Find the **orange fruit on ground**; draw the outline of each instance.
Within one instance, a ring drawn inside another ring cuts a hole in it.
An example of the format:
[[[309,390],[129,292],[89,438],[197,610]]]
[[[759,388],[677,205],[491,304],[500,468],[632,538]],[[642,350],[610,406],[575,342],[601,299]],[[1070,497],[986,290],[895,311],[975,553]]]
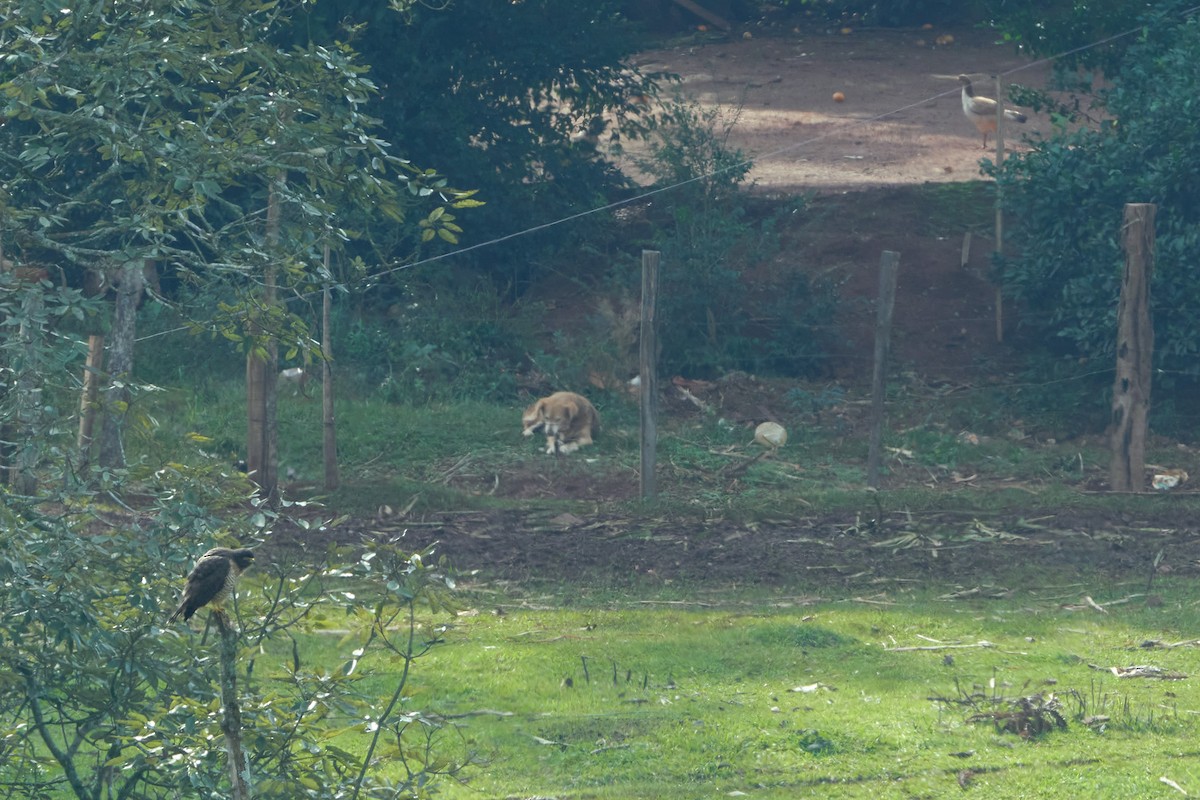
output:
[[[832,98],[834,101],[839,103],[845,101],[845,96],[843,92],[838,91],[838,92],[833,93]]]

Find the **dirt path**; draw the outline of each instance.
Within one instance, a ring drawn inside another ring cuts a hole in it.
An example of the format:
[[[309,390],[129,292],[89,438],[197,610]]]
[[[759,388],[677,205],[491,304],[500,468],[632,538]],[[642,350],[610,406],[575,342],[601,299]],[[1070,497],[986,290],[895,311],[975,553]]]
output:
[[[979,94],[995,95],[994,74],[1020,69],[1004,81],[1042,87],[1049,69],[1045,64],[1033,65],[1009,45],[996,43],[997,35],[979,30],[872,29],[852,32],[786,33],[703,44],[690,44],[644,53],[637,61],[643,69],[672,71],[682,77],[681,92],[707,106],[718,106],[737,118],[731,142],[756,160],[750,177],[762,191],[787,193],[977,179],[980,157],[994,157],[994,149],[982,150],[980,136],[962,114],[958,74],[967,73],[977,80]],[[1049,119],[1032,118],[1006,136],[1015,146],[1017,133],[1050,132]],[[835,91],[844,94],[844,102],[834,102]]]

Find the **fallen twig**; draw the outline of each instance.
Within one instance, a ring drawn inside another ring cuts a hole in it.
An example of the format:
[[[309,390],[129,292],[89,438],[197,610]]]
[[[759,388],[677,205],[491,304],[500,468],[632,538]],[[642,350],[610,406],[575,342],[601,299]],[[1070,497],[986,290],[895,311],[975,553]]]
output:
[[[1188,678],[1185,673],[1166,670],[1157,666],[1147,665],[1137,665],[1123,668],[1119,667],[1105,667],[1089,663],[1089,668],[1099,671],[1109,672],[1119,678],[1135,678],[1139,677],[1169,680],[1182,680]]]
[[[1200,646],[1200,639],[1194,639],[1171,643],[1158,640],[1147,640],[1142,642],[1138,647],[1144,649],[1171,649],[1181,647],[1189,647]]]
[[[888,648],[883,649],[888,652],[938,651],[950,649],[962,649],[991,648],[996,646],[995,644],[985,640],[980,640],[979,642],[968,644],[949,644],[918,646],[908,646]]]
[[[747,460],[727,465],[720,470],[720,474],[722,478],[740,477],[755,463],[771,454],[772,451],[767,450],[763,450],[753,457]]]
[[[705,413],[709,413],[711,409],[710,405],[701,400],[688,390],[681,386],[675,385],[676,389],[684,399],[692,403]]]
[[[480,709],[454,714],[450,714],[440,715],[445,719],[459,719],[480,716],[486,716],[507,717],[514,716],[514,712],[502,711],[490,709]]]
[[[1085,596],[1083,599],[1088,606],[1101,613],[1107,614],[1108,613],[1106,609],[1099,605],[1089,596]]]
[[[1188,792],[1181,787],[1178,783],[1164,776],[1158,780],[1166,785],[1178,791],[1185,796],[1188,796]]]

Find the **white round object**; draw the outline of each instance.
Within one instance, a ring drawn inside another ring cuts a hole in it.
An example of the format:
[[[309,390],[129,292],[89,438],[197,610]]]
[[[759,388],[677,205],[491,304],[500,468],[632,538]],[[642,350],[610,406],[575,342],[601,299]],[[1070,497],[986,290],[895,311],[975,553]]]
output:
[[[757,426],[754,436],[755,441],[762,445],[770,447],[779,447],[785,444],[787,440],[787,432],[782,426],[777,423],[768,421],[764,422]]]

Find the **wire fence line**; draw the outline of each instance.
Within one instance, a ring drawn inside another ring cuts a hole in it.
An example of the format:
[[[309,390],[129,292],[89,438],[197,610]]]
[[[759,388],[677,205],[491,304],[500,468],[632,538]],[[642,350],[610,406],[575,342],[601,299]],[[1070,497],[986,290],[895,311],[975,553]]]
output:
[[[466,254],[489,248],[594,215],[612,212],[622,208],[649,202],[661,196],[676,192],[692,184],[712,179],[732,170],[742,170],[754,163],[797,151],[823,140],[838,136],[852,136],[858,128],[895,117],[905,112],[960,93],[957,88],[928,95],[865,118],[848,119],[817,135],[805,137],[776,148],[757,153],[743,161],[684,180],[643,190],[630,197],[563,216],[407,263],[391,267],[349,283],[344,288],[351,291],[364,288],[392,274],[433,264]],[[1068,50],[1023,64],[999,73],[999,77],[1007,77],[1109,44],[1141,32],[1144,28],[1139,26]],[[853,335],[860,330],[865,331],[873,329],[874,321],[871,313],[863,313],[860,320],[856,315],[843,312],[836,321],[808,326],[815,331],[841,331]],[[940,319],[931,318],[926,321],[930,325],[981,324],[992,318],[947,316]],[[811,362],[836,358],[869,362],[869,355],[837,354],[797,356],[797,361]],[[139,342],[189,330],[189,325],[139,336]],[[1111,374],[1111,368],[1092,373],[1086,373],[1061,380],[1083,381],[1097,374]],[[304,301],[318,295],[320,290],[295,293],[295,298]],[[1200,5],[1180,12],[1180,18],[1195,13]],[[444,320],[447,316],[441,311],[436,317]]]

